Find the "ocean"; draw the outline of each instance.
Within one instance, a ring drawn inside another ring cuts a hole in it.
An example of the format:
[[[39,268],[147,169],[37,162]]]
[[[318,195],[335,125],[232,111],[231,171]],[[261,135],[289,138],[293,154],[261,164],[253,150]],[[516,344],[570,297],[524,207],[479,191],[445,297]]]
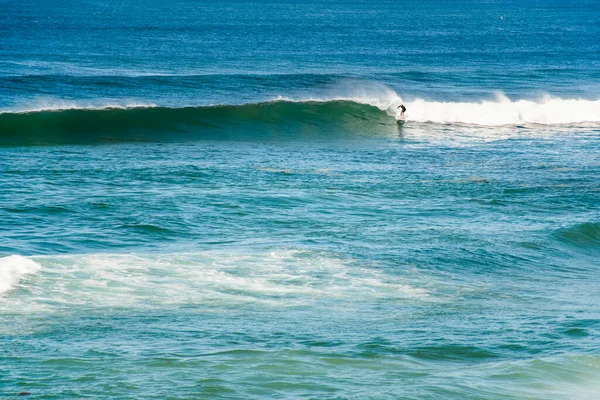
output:
[[[94,399],[598,399],[600,391],[600,0],[327,1],[57,0],[0,0],[0,398]],[[396,123],[398,105],[406,105],[406,123]]]

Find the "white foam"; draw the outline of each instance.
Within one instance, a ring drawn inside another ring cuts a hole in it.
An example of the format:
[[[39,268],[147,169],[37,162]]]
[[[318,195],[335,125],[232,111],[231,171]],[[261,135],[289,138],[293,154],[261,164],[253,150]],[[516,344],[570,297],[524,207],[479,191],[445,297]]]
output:
[[[428,101],[421,99],[405,103],[407,108],[406,117],[408,121],[435,123],[442,124],[467,124],[483,126],[529,125],[535,124],[544,125],[559,125],[591,123],[595,124],[600,123],[600,100],[564,99],[546,96],[536,101],[532,100],[520,100],[514,101],[499,93],[494,101],[468,102],[444,102]]]
[[[0,258],[0,295],[11,290],[16,286],[24,275],[37,273],[41,268],[40,264],[27,258],[17,255],[13,255],[6,257]]]
[[[45,313],[57,311],[64,307],[164,307],[180,305],[200,304],[221,307],[256,305],[279,307],[307,305],[324,301],[328,304],[371,301],[382,299],[407,300],[428,298],[428,290],[413,285],[408,279],[375,269],[355,266],[333,256],[304,251],[280,251],[264,253],[245,253],[208,251],[203,253],[151,255],[109,254],[35,257],[44,267],[45,274],[36,288],[34,301],[7,303],[0,306],[0,314],[4,311],[41,312]],[[33,269],[37,264],[33,263],[28,266]],[[21,258],[25,263],[33,261]]]

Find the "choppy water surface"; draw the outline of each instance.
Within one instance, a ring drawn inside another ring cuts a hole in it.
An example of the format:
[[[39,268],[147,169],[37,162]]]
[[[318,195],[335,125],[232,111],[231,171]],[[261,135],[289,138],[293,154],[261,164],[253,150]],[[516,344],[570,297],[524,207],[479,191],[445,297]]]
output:
[[[139,3],[57,1],[52,3],[0,1],[0,95],[0,396],[10,398],[29,391],[31,398],[416,399],[595,399],[600,391],[600,272],[600,115],[597,2],[535,1],[526,7],[518,3],[363,2],[295,3],[252,2],[201,4],[180,1]],[[406,124],[397,125],[394,112],[401,101],[408,107]]]

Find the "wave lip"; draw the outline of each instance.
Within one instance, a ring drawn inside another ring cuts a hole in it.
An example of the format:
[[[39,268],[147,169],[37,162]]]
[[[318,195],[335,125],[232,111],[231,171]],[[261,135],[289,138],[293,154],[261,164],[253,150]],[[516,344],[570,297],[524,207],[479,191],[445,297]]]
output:
[[[0,295],[1,295],[13,289],[19,282],[23,276],[36,273],[41,269],[41,265],[36,262],[25,257],[16,255],[0,258]]]

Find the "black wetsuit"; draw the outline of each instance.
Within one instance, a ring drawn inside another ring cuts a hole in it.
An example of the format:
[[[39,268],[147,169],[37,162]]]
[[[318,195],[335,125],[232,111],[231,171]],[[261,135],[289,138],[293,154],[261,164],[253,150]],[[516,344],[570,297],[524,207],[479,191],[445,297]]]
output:
[[[406,107],[403,105],[401,105],[398,107],[402,109],[402,113],[404,113],[406,111]]]

